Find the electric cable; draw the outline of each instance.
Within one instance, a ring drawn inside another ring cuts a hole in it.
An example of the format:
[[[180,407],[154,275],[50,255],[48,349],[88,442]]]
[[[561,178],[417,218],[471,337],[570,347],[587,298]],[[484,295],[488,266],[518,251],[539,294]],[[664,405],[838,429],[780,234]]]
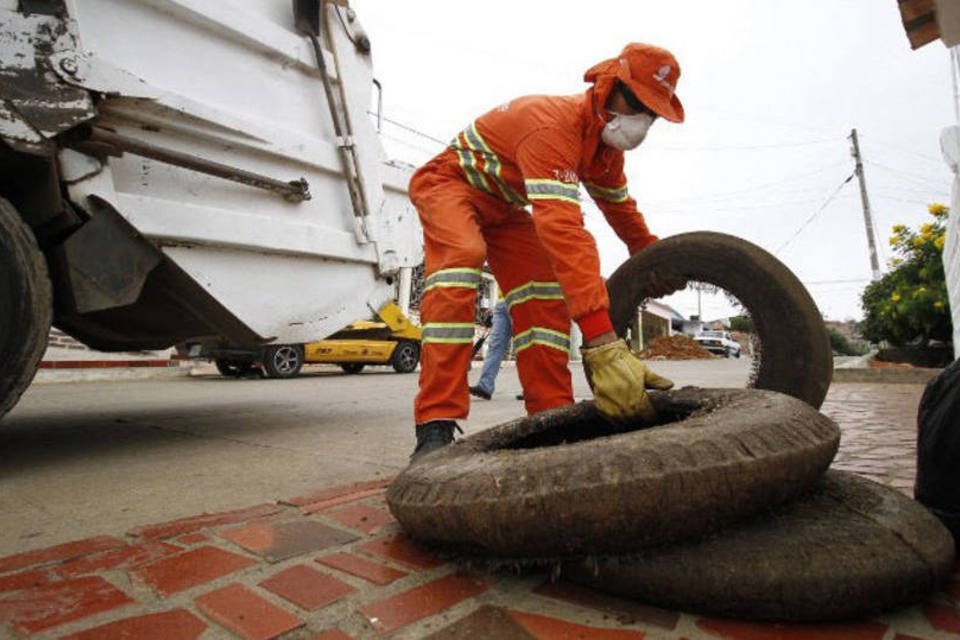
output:
[[[428,134],[423,132],[411,126],[384,116],[381,117],[383,121],[409,132],[422,137],[445,147],[450,143]],[[368,111],[368,115],[378,115],[376,112]]]
[[[855,173],[851,173],[841,184],[837,186],[834,190],[815,212],[814,211],[782,245],[773,252],[775,256],[785,248],[797,237],[801,234],[804,229],[827,207],[847,184],[855,177]]]

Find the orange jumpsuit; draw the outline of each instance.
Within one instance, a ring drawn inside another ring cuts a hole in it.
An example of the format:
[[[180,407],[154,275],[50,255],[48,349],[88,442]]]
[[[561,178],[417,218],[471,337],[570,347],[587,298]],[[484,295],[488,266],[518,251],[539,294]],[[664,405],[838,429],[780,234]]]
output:
[[[419,213],[424,232],[426,277],[421,312],[423,330],[420,390],[415,400],[415,422],[466,418],[469,407],[467,375],[471,358],[476,294],[485,260],[505,294],[511,315],[518,369],[528,414],[573,403],[569,364],[571,316],[588,340],[612,329],[595,240],[584,227],[579,190],[581,182],[632,255],[654,240],[628,191],[623,168],[623,152],[600,143],[602,97],[593,88],[577,96],[532,96],[519,98],[492,110],[471,123],[444,151],[418,170],[410,182],[410,196]]]

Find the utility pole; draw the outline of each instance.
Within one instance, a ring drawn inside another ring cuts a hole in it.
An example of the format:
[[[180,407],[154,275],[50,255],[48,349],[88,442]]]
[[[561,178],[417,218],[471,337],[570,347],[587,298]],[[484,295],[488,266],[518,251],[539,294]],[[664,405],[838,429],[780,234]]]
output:
[[[857,130],[854,128],[851,133],[850,138],[852,142],[852,149],[851,154],[855,160],[855,172],[858,179],[864,217],[872,271],[872,279],[875,281],[879,280],[881,276],[875,241],[875,236],[866,186],[862,160],[859,147]]]

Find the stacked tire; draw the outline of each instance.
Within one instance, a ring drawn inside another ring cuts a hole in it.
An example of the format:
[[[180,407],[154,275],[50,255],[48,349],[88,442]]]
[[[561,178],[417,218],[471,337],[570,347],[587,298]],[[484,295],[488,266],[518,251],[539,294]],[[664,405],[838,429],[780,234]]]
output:
[[[806,621],[851,618],[922,600],[939,586],[952,569],[954,540],[940,522],[917,503],[892,489],[852,475],[828,470],[838,448],[840,432],[835,423],[817,411],[829,385],[832,368],[826,334],[812,300],[794,276],[773,257],[748,243],[718,234],[689,234],[659,242],[629,260],[609,281],[615,326],[621,326],[645,297],[661,295],[692,280],[707,280],[706,263],[717,264],[722,286],[747,304],[759,332],[763,357],[753,389],[729,390],[684,389],[651,394],[659,419],[656,425],[612,426],[601,417],[591,402],[556,409],[494,427],[422,457],[398,476],[386,494],[390,509],[408,534],[425,544],[514,564],[555,565],[566,578],[619,595],[677,609],[763,620]],[[789,327],[791,340],[779,337]]]

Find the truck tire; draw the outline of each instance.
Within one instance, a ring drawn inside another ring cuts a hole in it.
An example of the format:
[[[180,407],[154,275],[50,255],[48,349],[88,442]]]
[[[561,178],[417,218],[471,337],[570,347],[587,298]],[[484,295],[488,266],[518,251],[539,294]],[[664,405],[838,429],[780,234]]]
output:
[[[750,386],[776,391],[794,396],[817,408],[821,406],[832,378],[833,362],[829,338],[820,313],[805,287],[785,265],[760,247],[730,235],[710,232],[694,232],[682,234],[661,240],[640,251],[621,265],[606,282],[611,305],[610,314],[615,330],[622,336],[638,307],[645,299],[661,297],[685,287],[688,281],[704,282],[725,289],[742,303],[753,320],[760,347]]]
[[[759,390],[707,390],[691,388],[650,394],[662,422],[657,426],[622,432],[601,419],[591,401],[554,409],[488,429],[424,456],[401,473],[387,490],[388,506],[403,528],[414,538],[471,553],[535,559],[594,552],[622,553],[687,539],[801,495],[821,477],[835,455],[841,434],[836,424],[801,401],[782,394]]]
[[[401,341],[395,348],[391,356],[391,365],[397,373],[408,373],[412,372],[417,368],[420,358],[420,348],[417,343],[410,341]]]
[[[270,378],[292,378],[298,375],[304,363],[304,353],[301,345],[271,345],[264,350],[263,363],[263,369],[266,376]]]
[[[850,473],[830,470],[811,494],[742,525],[700,540],[628,556],[583,558],[564,562],[559,573],[567,580],[623,596],[674,609],[740,619],[759,619],[771,621],[820,621],[867,617],[888,609],[921,601],[933,593],[950,572],[953,561],[953,538],[943,525],[921,505],[895,490]]]
[[[46,348],[52,320],[52,289],[45,260],[31,231],[14,207],[5,199],[0,198],[0,419],[14,406],[33,378]]]

